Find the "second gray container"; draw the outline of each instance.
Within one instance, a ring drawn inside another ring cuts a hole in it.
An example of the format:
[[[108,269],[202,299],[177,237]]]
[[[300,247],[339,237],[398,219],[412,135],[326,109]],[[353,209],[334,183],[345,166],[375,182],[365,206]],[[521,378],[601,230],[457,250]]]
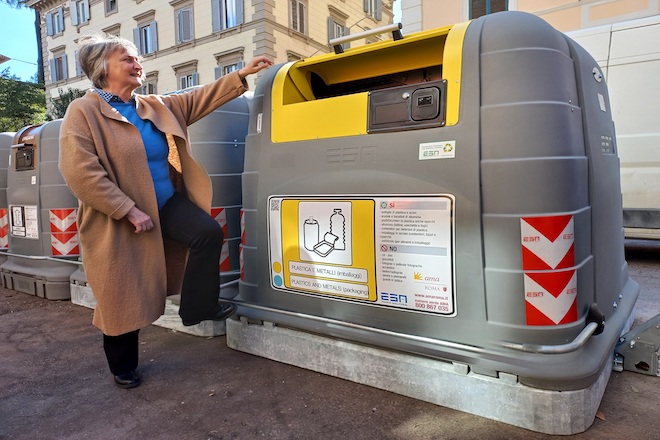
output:
[[[7,199],[9,210],[9,257],[0,267],[4,285],[9,288],[49,299],[70,299],[69,277],[77,268],[76,261],[79,255],[79,250],[76,217],[78,202],[66,185],[58,169],[60,119],[42,125],[25,127],[15,135],[11,149],[7,179]]]

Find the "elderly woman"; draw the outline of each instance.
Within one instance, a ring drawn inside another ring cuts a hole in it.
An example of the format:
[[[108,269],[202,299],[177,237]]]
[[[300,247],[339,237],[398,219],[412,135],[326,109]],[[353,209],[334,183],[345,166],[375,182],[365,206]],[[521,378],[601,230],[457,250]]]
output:
[[[63,120],[60,135],[60,170],[69,187],[79,200],[78,225],[86,275],[97,301],[92,323],[103,332],[103,347],[116,384],[124,389],[140,386],[141,378],[137,371],[139,329],[152,323],[163,314],[167,295],[181,294],[180,315],[184,325],[194,325],[204,320],[224,320],[236,310],[233,305],[219,303],[219,261],[223,238],[222,228],[210,215],[212,189],[209,177],[204,168],[192,157],[187,127],[248,89],[244,78],[273,64],[267,57],[255,57],[242,68],[204,86],[185,93],[168,95],[141,95],[133,93],[142,83],[144,73],[135,44],[122,38],[90,36],[80,39],[79,62],[94,88],[71,103]]]

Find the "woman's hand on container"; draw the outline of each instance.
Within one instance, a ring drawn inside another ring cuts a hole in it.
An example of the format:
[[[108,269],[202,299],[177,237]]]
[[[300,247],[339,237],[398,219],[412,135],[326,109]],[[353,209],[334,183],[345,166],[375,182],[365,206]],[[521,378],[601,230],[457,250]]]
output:
[[[152,230],[154,226],[153,222],[150,216],[145,213],[134,206],[129,211],[126,216],[127,220],[135,227],[135,233],[147,232]]]
[[[244,79],[247,76],[258,72],[273,65],[273,61],[269,58],[265,56],[257,56],[252,59],[243,67],[238,71],[240,78]]]

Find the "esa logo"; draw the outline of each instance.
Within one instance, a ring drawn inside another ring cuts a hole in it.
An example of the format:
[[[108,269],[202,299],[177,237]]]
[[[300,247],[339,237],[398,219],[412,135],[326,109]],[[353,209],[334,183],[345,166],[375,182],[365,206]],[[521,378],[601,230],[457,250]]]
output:
[[[381,301],[389,303],[406,304],[408,303],[407,296],[408,295],[389,293],[385,292],[381,292],[380,296],[381,300]]]

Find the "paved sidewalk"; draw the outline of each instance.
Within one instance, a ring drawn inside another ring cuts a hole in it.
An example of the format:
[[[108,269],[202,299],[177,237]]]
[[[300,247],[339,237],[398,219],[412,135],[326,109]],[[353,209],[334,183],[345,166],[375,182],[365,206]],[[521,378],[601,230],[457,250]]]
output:
[[[108,371],[101,345],[101,333],[91,325],[91,310],[65,301],[51,301],[0,288],[0,439],[97,439],[101,440],[164,439],[375,439],[537,439],[566,438],[541,434],[361,385],[231,350],[225,346],[225,337],[208,338],[188,335],[153,325],[141,331],[141,372],[144,378],[143,386],[130,390],[116,388]],[[660,378],[629,372],[613,373],[601,404],[599,416],[588,431],[570,437],[577,439],[622,439],[651,440],[660,436]],[[660,313],[660,250],[643,250],[628,258],[632,277],[643,286],[639,304],[643,317]]]

